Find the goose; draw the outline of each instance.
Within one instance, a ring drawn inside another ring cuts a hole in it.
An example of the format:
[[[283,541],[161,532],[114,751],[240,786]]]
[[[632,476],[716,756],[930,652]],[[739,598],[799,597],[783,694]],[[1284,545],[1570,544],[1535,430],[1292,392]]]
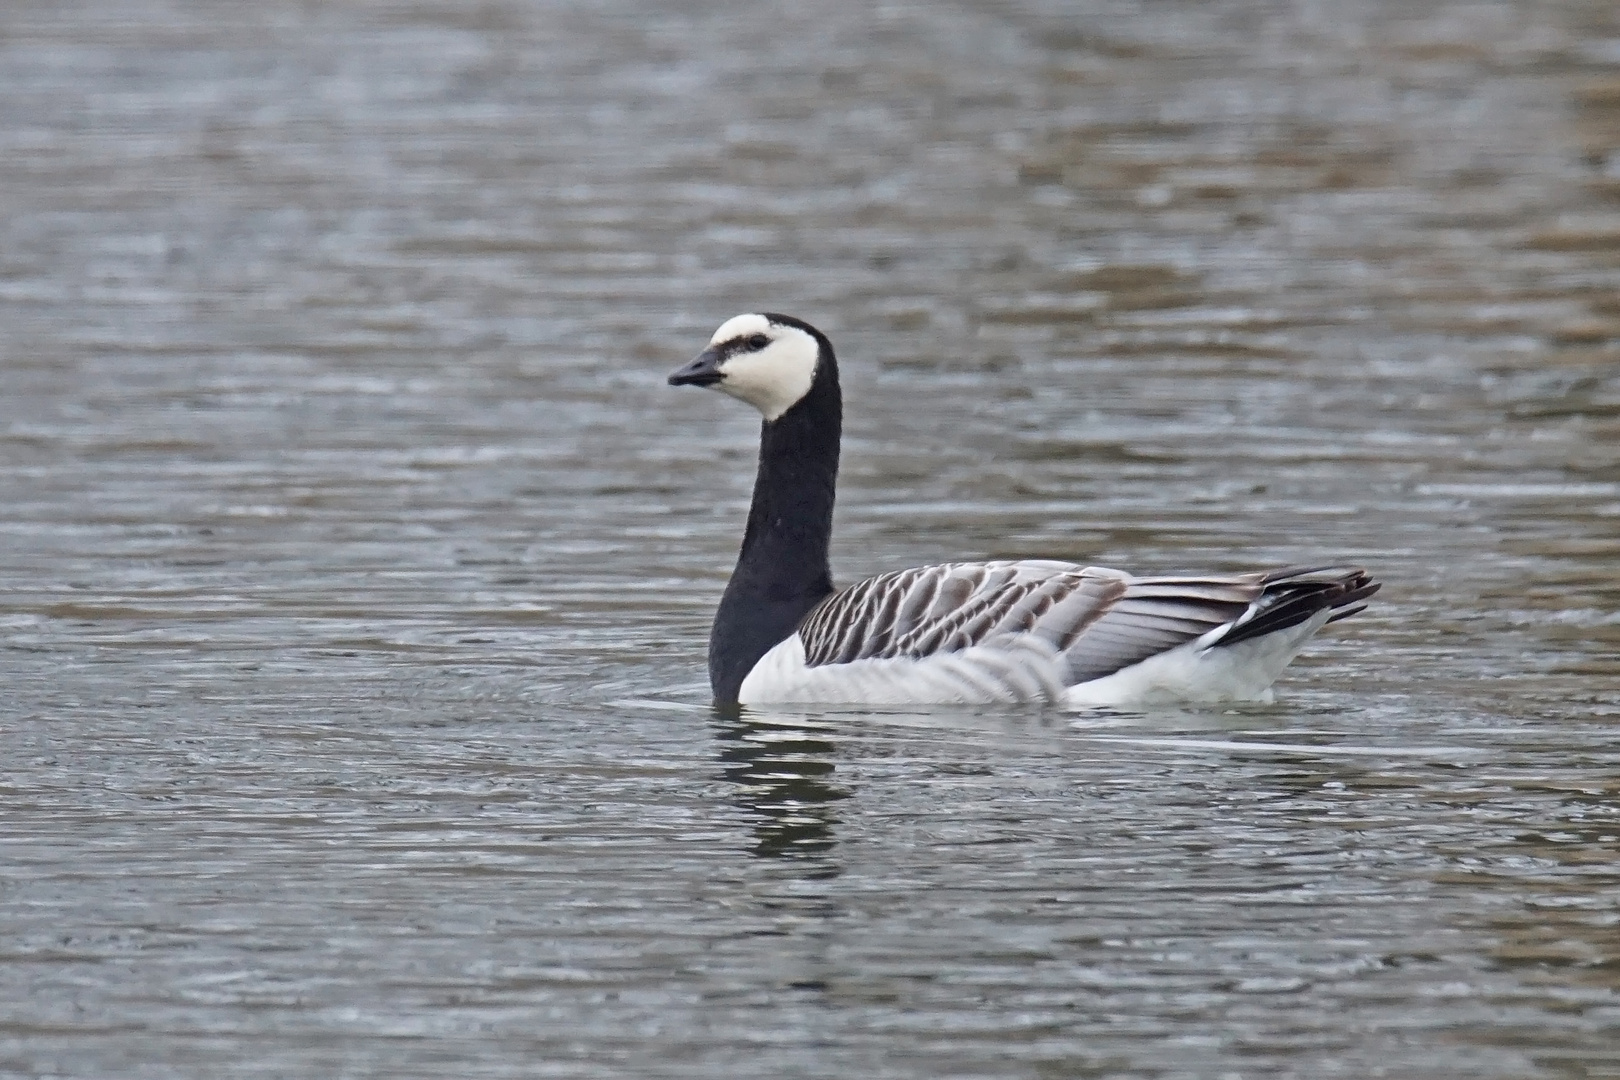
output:
[[[1136,576],[1114,569],[1043,559],[952,562],[894,571],[835,590],[828,559],[840,449],[842,404],[835,353],[827,336],[803,320],[776,313],[748,313],[724,322],[698,357],[669,375],[670,385],[713,388],[752,405],[762,416],[758,470],[740,553],[712,623],[708,660],[711,689],[718,705],[807,704],[884,705],[1038,703],[1077,709],[1272,699],[1271,684],[1309,639],[1325,624],[1356,614],[1379,587],[1360,566],[1293,566],[1214,576]]]

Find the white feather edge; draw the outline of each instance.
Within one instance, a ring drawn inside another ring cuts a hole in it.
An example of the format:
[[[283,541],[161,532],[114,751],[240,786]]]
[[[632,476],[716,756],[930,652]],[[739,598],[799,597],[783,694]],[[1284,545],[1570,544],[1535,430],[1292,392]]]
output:
[[[768,651],[747,675],[738,693],[741,704],[809,704],[888,705],[1049,703],[1076,708],[1272,700],[1270,686],[1313,634],[1327,622],[1331,612],[1323,611],[1299,625],[1232,646],[1209,648],[1226,626],[1104,677],[1066,686],[1067,664],[1049,643],[1031,634],[1011,635],[958,651],[919,658],[870,659],[807,668],[803,643],[796,633]]]

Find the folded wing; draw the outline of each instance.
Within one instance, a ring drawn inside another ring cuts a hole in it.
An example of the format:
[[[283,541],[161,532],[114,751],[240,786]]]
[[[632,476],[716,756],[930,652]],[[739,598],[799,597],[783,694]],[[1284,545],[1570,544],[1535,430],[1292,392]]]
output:
[[[875,660],[922,661],[971,650],[976,657],[999,651],[1056,654],[1067,666],[1062,682],[1070,686],[1098,679],[1194,641],[1202,648],[1219,648],[1298,625],[1327,609],[1335,619],[1354,613],[1377,586],[1355,567],[1300,567],[1225,576],[1135,578],[1115,570],[1051,561],[1026,560],[922,567],[872,577],[831,595],[809,614],[798,630],[807,669]]]

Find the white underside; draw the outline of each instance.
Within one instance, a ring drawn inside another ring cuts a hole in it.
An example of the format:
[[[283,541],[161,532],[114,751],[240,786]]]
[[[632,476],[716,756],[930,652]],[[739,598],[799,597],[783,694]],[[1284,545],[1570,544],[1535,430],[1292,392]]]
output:
[[[1219,630],[1101,678],[1069,686],[1066,660],[1033,634],[1010,636],[956,652],[920,658],[874,659],[807,668],[803,645],[797,633],[774,647],[752,668],[738,692],[741,704],[950,704],[1051,703],[1075,708],[1271,700],[1271,685],[1308,639],[1330,618],[1325,610],[1297,626],[1232,646],[1207,648]]]

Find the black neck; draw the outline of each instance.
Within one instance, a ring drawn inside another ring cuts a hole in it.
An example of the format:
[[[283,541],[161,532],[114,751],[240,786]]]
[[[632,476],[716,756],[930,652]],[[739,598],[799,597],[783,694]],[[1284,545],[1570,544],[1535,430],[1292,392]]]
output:
[[[759,464],[750,512],[738,562],[719,606],[711,635],[709,661],[712,688],[718,703],[735,702],[741,682],[760,657],[794,632],[805,615],[832,590],[828,557],[841,433],[841,398],[830,350],[824,345],[823,361],[807,395],[775,420],[762,424]]]

